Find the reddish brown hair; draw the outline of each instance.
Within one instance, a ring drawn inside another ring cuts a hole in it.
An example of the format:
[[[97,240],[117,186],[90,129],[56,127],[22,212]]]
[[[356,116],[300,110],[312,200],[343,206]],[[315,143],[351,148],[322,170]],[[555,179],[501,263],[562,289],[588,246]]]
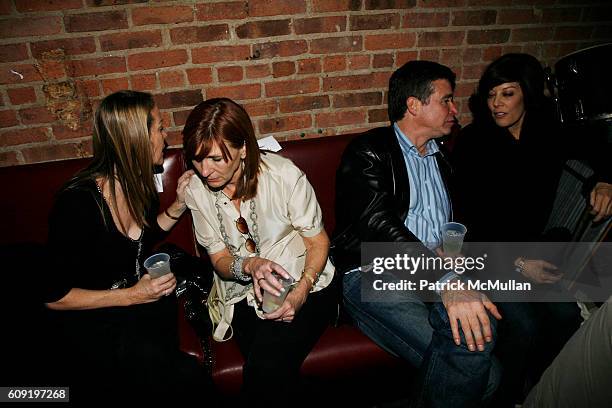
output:
[[[257,177],[260,166],[260,154],[252,123],[246,111],[238,104],[227,98],[213,98],[205,101],[196,106],[189,115],[183,130],[183,145],[187,162],[201,161],[208,155],[215,143],[220,147],[223,159],[227,162],[232,158],[226,145],[239,149],[246,145],[246,154],[242,176],[237,184],[235,193],[233,198],[239,198],[245,200],[252,198],[256,195],[257,187]]]

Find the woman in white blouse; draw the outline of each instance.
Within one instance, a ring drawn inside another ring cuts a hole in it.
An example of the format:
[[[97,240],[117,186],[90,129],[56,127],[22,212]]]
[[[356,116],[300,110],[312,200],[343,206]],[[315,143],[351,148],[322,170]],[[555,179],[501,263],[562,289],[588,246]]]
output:
[[[209,297],[209,308],[215,324],[214,339],[221,342],[234,334],[246,361],[243,373],[243,393],[251,405],[285,401],[283,394],[297,393],[299,368],[334,314],[336,302],[333,289],[327,287],[332,281],[334,269],[328,258],[329,239],[323,227],[321,211],[313,189],[303,172],[287,159],[275,154],[259,150],[250,118],[244,109],[230,99],[218,98],[202,102],[190,113],[183,131],[186,159],[192,163],[198,177],[193,177],[186,191],[186,202],[192,213],[198,242],[207,250],[216,272],[213,294]],[[278,277],[291,278],[295,281],[280,308],[266,314],[261,307],[264,290],[278,296],[282,288]]]

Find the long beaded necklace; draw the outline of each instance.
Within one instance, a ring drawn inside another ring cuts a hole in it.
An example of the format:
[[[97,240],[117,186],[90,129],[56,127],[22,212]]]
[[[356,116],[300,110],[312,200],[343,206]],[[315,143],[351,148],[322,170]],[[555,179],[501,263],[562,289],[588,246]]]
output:
[[[142,240],[144,233],[144,228],[143,228],[138,239],[134,240],[128,236],[127,237],[133,242],[137,242],[137,253],[135,261],[135,272],[134,276],[137,282],[141,276],[140,259],[142,251]],[[127,284],[127,279],[123,278],[125,279],[113,283],[110,289],[116,289],[125,287]],[[110,211],[111,207],[112,208],[109,201],[102,191],[98,182],[95,182],[98,191],[103,198],[107,205]]]
[[[213,193],[215,196],[215,205],[217,216],[219,223],[219,228],[221,236],[226,246],[233,256],[239,256],[239,252],[238,248],[230,243],[223,221],[223,217],[221,213],[221,208],[219,202],[221,194],[219,191]],[[259,247],[260,238],[258,232],[257,215],[255,211],[256,207],[254,199],[251,199],[249,205],[249,211],[250,209],[249,217],[252,223],[252,233],[256,248],[254,255],[259,257],[260,251],[260,245]]]

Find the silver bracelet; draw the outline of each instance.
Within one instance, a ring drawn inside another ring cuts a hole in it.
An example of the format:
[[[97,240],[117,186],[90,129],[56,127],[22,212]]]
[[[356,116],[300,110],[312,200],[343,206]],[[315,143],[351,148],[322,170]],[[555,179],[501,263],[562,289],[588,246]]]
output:
[[[251,276],[244,273],[243,270],[243,262],[246,257],[239,256],[235,256],[230,266],[230,270],[232,275],[235,279],[240,281],[247,282],[251,280]]]

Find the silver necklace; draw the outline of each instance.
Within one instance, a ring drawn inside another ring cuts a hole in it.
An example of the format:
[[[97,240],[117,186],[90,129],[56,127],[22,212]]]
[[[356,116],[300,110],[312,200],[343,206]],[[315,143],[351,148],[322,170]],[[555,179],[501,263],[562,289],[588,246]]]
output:
[[[140,260],[142,249],[142,240],[144,232],[144,228],[142,228],[139,238],[136,240],[131,239],[128,235],[128,237],[132,242],[137,241],[137,253],[135,261],[135,272],[134,276],[137,282],[139,281],[141,276]],[[127,286],[127,279],[122,279],[122,280],[114,282],[110,289],[115,289],[122,288]],[[97,181],[95,181],[96,186],[98,191],[106,203],[110,211],[111,206],[107,198],[103,193]]]
[[[223,221],[223,217],[221,213],[221,208],[219,202],[221,193],[217,191],[213,193],[215,196],[215,205],[217,216],[219,223],[219,228],[221,236],[227,248],[234,257],[239,256],[239,252],[238,248],[230,243]],[[260,251],[260,245],[259,247],[260,238],[258,232],[257,215],[255,211],[256,207],[254,199],[251,199],[249,205],[250,212],[249,217],[252,223],[252,232],[253,240],[255,243],[256,249],[254,255],[259,257]]]

